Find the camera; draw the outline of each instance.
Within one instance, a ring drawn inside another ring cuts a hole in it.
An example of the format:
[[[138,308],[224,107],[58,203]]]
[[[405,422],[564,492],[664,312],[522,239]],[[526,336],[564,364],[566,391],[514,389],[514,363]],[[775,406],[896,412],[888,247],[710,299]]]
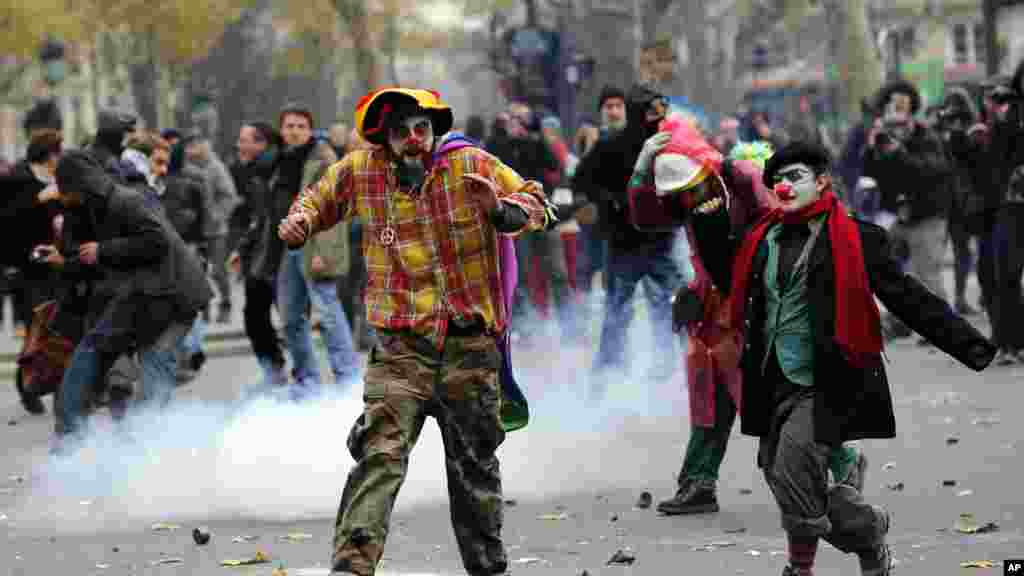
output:
[[[52,252],[51,248],[44,246],[37,246],[32,252],[30,256],[30,260],[35,263],[41,263],[46,261],[46,260]]]

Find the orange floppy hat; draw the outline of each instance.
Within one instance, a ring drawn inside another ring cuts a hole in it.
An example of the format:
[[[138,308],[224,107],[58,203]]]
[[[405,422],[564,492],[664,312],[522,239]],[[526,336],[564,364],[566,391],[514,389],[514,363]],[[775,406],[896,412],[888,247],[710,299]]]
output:
[[[384,145],[387,141],[386,124],[388,115],[397,110],[413,106],[417,107],[430,117],[435,135],[440,136],[450,131],[454,123],[454,116],[450,107],[442,101],[439,93],[431,90],[391,87],[372,91],[361,99],[355,110],[355,124],[360,137],[373,144]]]

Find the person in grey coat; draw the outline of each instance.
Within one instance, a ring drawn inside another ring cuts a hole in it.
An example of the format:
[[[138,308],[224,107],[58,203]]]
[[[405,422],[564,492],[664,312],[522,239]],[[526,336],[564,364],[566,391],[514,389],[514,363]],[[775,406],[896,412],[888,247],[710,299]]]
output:
[[[175,380],[175,345],[213,296],[199,262],[161,212],[152,208],[140,191],[118,185],[91,154],[75,151],[66,154],[56,168],[56,183],[66,212],[61,253],[50,253],[48,261],[71,277],[87,278],[90,292],[105,299],[105,305],[89,307],[99,312],[76,347],[60,387],[56,404],[58,443],[70,435],[82,433],[94,394],[102,391],[106,374],[117,358],[137,351],[142,358],[144,399],[161,404],[169,402]]]
[[[227,270],[229,222],[231,215],[240,201],[234,181],[228,169],[212,150],[209,140],[198,134],[191,134],[183,140],[186,162],[200,169],[204,174],[212,195],[214,212],[211,216],[216,234],[210,243],[210,257],[211,273],[220,296],[217,323],[230,323],[232,306],[231,297],[231,288]]]

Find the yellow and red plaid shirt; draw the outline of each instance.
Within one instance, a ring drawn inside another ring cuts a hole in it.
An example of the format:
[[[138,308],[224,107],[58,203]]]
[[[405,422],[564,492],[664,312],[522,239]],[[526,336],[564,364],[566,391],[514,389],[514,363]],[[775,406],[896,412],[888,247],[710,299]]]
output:
[[[419,192],[398,189],[396,165],[386,149],[356,150],[329,168],[321,180],[298,196],[290,211],[309,215],[313,234],[329,228],[341,220],[359,216],[364,224],[362,247],[369,275],[365,294],[368,323],[381,329],[410,330],[431,340],[441,350],[450,321],[454,318],[469,320],[481,318],[490,332],[499,333],[506,328],[508,315],[503,298],[497,232],[476,198],[489,193],[482,185],[463,179],[465,174],[479,174],[496,183],[500,201],[522,207],[529,217],[525,230],[541,230],[549,224],[541,184],[523,180],[516,172],[480,148],[466,147],[442,155],[431,168]],[[380,232],[389,226],[396,233],[394,242],[386,246],[380,240]]]

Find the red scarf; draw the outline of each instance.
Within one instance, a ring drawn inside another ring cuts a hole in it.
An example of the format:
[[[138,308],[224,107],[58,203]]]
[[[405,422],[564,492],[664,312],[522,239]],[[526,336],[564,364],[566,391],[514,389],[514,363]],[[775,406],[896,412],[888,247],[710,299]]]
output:
[[[863,367],[878,361],[882,348],[880,314],[869,285],[858,227],[829,189],[819,200],[794,213],[788,214],[777,208],[765,215],[745,238],[735,258],[731,291],[733,326],[743,326],[745,308],[754,257],[768,230],[777,223],[795,224],[804,223],[821,214],[829,214],[827,222],[832,251],[835,286],[835,340],[848,360],[856,366]]]

